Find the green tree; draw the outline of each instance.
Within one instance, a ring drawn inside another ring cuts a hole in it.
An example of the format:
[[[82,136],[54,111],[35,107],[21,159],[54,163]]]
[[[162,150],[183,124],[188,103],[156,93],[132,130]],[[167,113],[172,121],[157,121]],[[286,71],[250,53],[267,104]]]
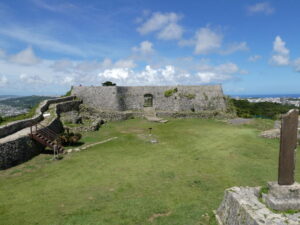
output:
[[[102,83],[102,86],[116,86],[116,83],[114,83],[110,81],[105,81],[107,82]]]

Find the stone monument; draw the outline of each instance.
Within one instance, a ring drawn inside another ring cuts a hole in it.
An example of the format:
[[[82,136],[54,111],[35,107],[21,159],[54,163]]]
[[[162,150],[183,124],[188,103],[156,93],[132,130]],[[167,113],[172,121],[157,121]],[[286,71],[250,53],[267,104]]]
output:
[[[268,182],[267,193],[263,193],[260,187],[235,187],[227,189],[225,192],[224,198],[216,213],[217,222],[221,225],[258,225],[262,224],[277,225],[291,224],[296,225],[300,225],[300,184],[296,183],[294,179],[295,161],[295,152],[297,147],[298,121],[298,110],[293,109],[286,114],[282,116],[281,126],[280,147],[279,157],[278,178],[278,182]],[[287,213],[288,209],[290,213]]]

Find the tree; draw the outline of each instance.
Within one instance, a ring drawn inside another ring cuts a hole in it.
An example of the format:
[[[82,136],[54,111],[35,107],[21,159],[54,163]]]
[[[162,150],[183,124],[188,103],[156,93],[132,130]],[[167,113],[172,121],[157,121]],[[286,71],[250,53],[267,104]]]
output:
[[[116,83],[114,83],[110,81],[105,81],[107,82],[102,83],[102,86],[116,86]]]

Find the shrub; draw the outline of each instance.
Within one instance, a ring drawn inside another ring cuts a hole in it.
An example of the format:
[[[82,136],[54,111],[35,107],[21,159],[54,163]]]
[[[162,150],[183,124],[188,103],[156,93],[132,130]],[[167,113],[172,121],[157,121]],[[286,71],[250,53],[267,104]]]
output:
[[[60,144],[64,146],[72,146],[76,144],[81,139],[82,135],[79,133],[69,133],[67,129],[67,132],[62,134],[58,137],[56,141]]]
[[[114,83],[110,81],[105,81],[107,82],[102,83],[102,86],[116,86],[116,83]]]
[[[70,90],[66,92],[67,93],[63,96],[71,96],[71,91],[72,93],[73,86],[71,86]]]
[[[164,94],[165,97],[169,97],[173,95],[174,93],[178,92],[178,89],[176,88],[172,89],[170,89],[165,91]]]

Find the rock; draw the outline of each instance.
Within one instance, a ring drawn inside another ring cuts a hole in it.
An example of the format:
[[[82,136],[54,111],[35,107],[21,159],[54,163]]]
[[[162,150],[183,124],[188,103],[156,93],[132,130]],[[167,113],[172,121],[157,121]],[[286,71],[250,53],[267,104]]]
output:
[[[102,119],[98,119],[96,120],[92,123],[92,124],[90,128],[90,131],[95,131],[99,130],[100,126],[105,123],[104,122]]]
[[[217,222],[221,225],[285,225],[296,225],[300,224],[300,213],[290,214],[280,213],[276,213],[267,208],[266,205],[259,201],[259,195],[260,187],[234,187],[229,189],[225,190],[224,198],[221,204],[216,213]]]

